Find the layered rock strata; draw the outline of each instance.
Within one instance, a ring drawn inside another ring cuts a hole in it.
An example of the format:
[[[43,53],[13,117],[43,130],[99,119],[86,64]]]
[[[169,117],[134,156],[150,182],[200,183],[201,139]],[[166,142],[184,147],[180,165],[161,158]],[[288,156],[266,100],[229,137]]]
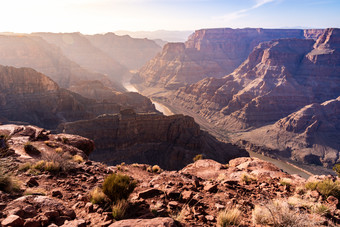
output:
[[[96,144],[96,151],[92,154],[91,158],[111,164],[117,164],[123,162],[130,163],[139,162],[151,164],[157,164],[166,169],[177,169],[181,168],[192,161],[196,154],[201,154],[205,157],[214,159],[224,163],[234,157],[247,156],[247,152],[238,149],[234,146],[220,142],[206,132],[200,130],[200,128],[191,117],[180,115],[166,116],[154,114],[136,114],[131,110],[126,110],[117,115],[106,115],[100,116],[94,119],[68,123],[63,124],[59,127],[59,131],[68,133],[81,135],[93,139]]]

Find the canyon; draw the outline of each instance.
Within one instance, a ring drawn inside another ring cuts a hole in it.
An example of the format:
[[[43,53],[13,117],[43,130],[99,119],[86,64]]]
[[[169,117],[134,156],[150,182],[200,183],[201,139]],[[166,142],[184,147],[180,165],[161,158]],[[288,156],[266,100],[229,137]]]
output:
[[[309,114],[302,108],[311,109],[310,105],[321,105],[320,110],[327,103],[335,103],[340,94],[339,47],[339,29],[330,28],[323,30],[304,30],[218,29],[199,30],[190,37],[186,43],[169,44],[163,48],[163,52],[143,67],[139,73],[132,81],[141,93],[170,107],[186,113],[198,119],[202,118],[210,132],[218,130],[217,134],[221,137],[251,151],[257,151],[273,157],[286,158],[305,164],[321,165],[330,168],[339,161],[339,145],[337,141],[339,130],[336,119],[327,125],[326,117],[322,116],[323,120],[315,121],[323,114]],[[229,54],[230,59],[223,57],[217,57],[218,49],[232,44],[236,44],[221,53]],[[204,68],[208,72],[203,72],[197,68],[186,65],[188,61],[192,62],[195,56],[199,66]],[[296,129],[296,121],[303,125],[315,122],[308,130]],[[332,108],[327,108],[329,116],[336,116],[338,111],[332,104]],[[295,117],[300,116],[298,120],[290,118],[289,123],[282,123],[297,110]],[[216,62],[229,60],[222,68]],[[329,133],[324,135],[322,127],[329,128]],[[206,61],[212,68],[204,67]],[[186,55],[190,53],[202,52],[200,54]],[[247,34],[246,38],[239,34]],[[256,40],[252,34],[257,34]],[[290,124],[284,128],[283,124]],[[201,77],[206,77],[197,82]]]

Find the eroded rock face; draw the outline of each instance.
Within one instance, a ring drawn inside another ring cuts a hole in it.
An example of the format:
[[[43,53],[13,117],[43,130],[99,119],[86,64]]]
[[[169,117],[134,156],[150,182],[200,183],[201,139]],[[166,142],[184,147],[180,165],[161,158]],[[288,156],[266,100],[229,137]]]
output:
[[[185,43],[170,43],[165,45],[162,52],[149,62],[140,70],[138,75],[144,86],[149,87],[157,86],[168,89],[176,89],[185,85],[194,83],[204,78],[209,77],[220,78],[234,71],[247,57],[252,50],[261,42],[282,38],[298,38],[302,39],[307,38],[316,38],[321,35],[322,30],[272,29],[232,29],[227,28],[223,29],[205,29],[199,30],[192,34]]]
[[[120,36],[116,35],[113,33],[108,33],[104,34],[88,35],[85,37],[90,40],[92,44],[130,70],[136,70],[143,66],[146,62],[156,56],[157,53],[161,51],[161,46],[157,45],[155,41],[147,39],[142,39],[132,38],[128,35]]]
[[[90,99],[94,99],[100,102],[116,103],[121,106],[125,108],[132,108],[136,110],[136,112],[157,112],[157,111],[151,101],[151,100],[135,92],[119,92],[112,89],[106,86],[104,86],[102,82],[98,81],[86,81],[74,86],[72,86],[68,89],[83,96]]]
[[[288,39],[276,40],[260,44],[254,50],[243,64],[231,74],[221,79],[209,78],[182,89],[177,93],[175,102],[188,107],[194,103],[194,109],[202,115],[230,128],[236,130],[253,126],[258,127],[282,118],[304,106],[314,102],[322,102],[339,96],[340,68],[337,60],[339,56],[336,38],[330,38],[326,43],[322,41],[324,36],[337,37],[338,29],[328,29],[317,41],[297,39]]]
[[[83,68],[95,72],[107,75],[109,79],[113,81],[120,82],[127,78],[131,77],[126,67],[122,65],[113,58],[94,45],[90,41],[86,36],[79,33],[34,33],[34,35],[41,37],[49,43],[58,46],[66,57],[80,65]],[[113,89],[123,91],[124,89],[116,83]]]
[[[192,161],[196,154],[202,154],[207,157],[223,162],[226,162],[234,157],[247,156],[247,153],[231,145],[220,142],[206,132],[201,131],[199,126],[191,117],[180,115],[166,116],[155,114],[136,114],[132,111],[125,111],[118,115],[104,115],[94,119],[63,124],[59,128],[60,131],[73,134],[76,134],[93,139],[96,144],[96,151],[92,154],[91,158],[111,164],[117,164],[123,162],[131,163],[138,162],[152,164],[157,164],[166,169],[179,169]]]
[[[36,36],[24,35],[0,35],[0,64],[18,67],[29,67],[43,73],[53,79],[60,87],[66,88],[83,80],[95,79],[100,80],[107,84],[111,84],[112,83],[107,76],[101,74],[88,71],[66,57],[60,49],[55,46],[50,44],[41,38]]]

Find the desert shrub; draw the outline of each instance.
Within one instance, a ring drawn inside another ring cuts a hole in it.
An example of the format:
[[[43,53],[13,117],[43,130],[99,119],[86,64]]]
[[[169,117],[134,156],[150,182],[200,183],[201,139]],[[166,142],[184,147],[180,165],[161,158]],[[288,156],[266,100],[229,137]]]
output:
[[[255,177],[250,175],[246,173],[245,173],[241,175],[241,180],[246,183],[247,183],[247,184],[257,180]]]
[[[52,162],[60,166],[60,171],[68,172],[69,171],[75,168],[75,164],[69,160],[73,157],[66,153],[59,154],[57,153],[48,153],[43,155],[42,159],[46,161],[47,162]]]
[[[217,226],[223,227],[227,226],[231,226],[233,225],[237,226],[240,224],[241,218],[242,213],[241,212],[239,209],[234,207],[235,208],[227,208],[223,211],[218,214],[217,219]]]
[[[63,153],[63,149],[60,147],[56,148],[55,149],[56,153],[60,153],[59,154]]]
[[[136,182],[130,179],[130,177],[126,175],[118,174],[113,173],[106,177],[103,183],[103,191],[106,196],[114,203],[120,200],[126,200],[133,191],[136,186]]]
[[[15,181],[12,176],[8,175],[10,174],[5,174],[3,170],[1,168],[0,171],[0,190],[6,192],[10,193],[13,192],[18,192],[20,190],[20,186],[19,186],[18,182]]]
[[[305,184],[305,188],[308,190],[311,190],[312,191],[317,189],[318,182],[312,181],[314,182],[308,182]]]
[[[318,182],[317,187],[317,191],[326,198],[330,196],[333,196],[339,199],[340,199],[340,183],[339,181],[335,181],[335,182],[330,179],[325,179],[325,180]]]
[[[280,179],[280,184],[287,187],[290,187],[292,183],[292,180],[289,178],[284,178]]]
[[[23,194],[26,195],[41,195],[45,196],[47,194],[45,190],[42,188],[27,188]]]
[[[152,172],[152,167],[150,166],[148,166],[146,170],[148,172]]]
[[[312,212],[320,215],[324,216],[330,213],[330,211],[329,207],[323,204],[318,203],[316,204],[312,207]]]
[[[262,206],[260,205],[256,205],[252,213],[252,217],[254,225],[268,225],[277,227],[290,226],[298,227],[317,226],[317,222],[304,213],[301,213],[292,206],[287,203],[288,202],[282,201],[274,201]]]
[[[333,169],[338,176],[340,177],[340,163],[338,163],[334,165]]]
[[[61,171],[61,167],[59,163],[58,162],[42,160],[32,165],[32,168],[41,171],[47,171],[53,173],[57,173]]]
[[[159,173],[161,172],[161,168],[157,165],[154,165],[152,168],[152,172]]]
[[[81,163],[85,161],[84,160],[80,155],[74,155],[72,158],[73,161],[77,163]]]
[[[96,188],[93,189],[90,193],[90,199],[91,203],[96,204],[101,204],[105,203],[107,197],[106,196],[103,192],[101,188],[96,187]]]
[[[13,152],[10,151],[8,141],[10,138],[9,136],[5,135],[0,135],[0,157],[6,157],[13,153]]]
[[[32,164],[28,162],[25,163],[19,166],[18,171],[21,172],[25,172],[30,169],[31,169]]]
[[[32,155],[39,155],[41,154],[39,150],[29,142],[28,142],[24,145],[24,149],[27,154]]]
[[[199,160],[203,159],[203,155],[201,154],[197,154],[193,159],[194,163],[195,162]]]
[[[126,211],[128,207],[128,203],[125,199],[117,201],[115,204],[112,205],[112,213],[113,219],[118,220],[124,219],[125,215],[126,215]]]

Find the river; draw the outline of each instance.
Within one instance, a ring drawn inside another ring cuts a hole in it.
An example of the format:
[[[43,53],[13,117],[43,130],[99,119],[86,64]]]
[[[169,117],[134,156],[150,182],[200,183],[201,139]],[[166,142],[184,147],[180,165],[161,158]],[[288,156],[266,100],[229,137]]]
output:
[[[174,115],[174,113],[167,107],[166,106],[151,99],[152,103],[155,105],[155,109],[167,116]],[[138,90],[131,84],[127,82],[123,84],[124,87],[127,91],[132,92],[137,92],[138,94]]]

